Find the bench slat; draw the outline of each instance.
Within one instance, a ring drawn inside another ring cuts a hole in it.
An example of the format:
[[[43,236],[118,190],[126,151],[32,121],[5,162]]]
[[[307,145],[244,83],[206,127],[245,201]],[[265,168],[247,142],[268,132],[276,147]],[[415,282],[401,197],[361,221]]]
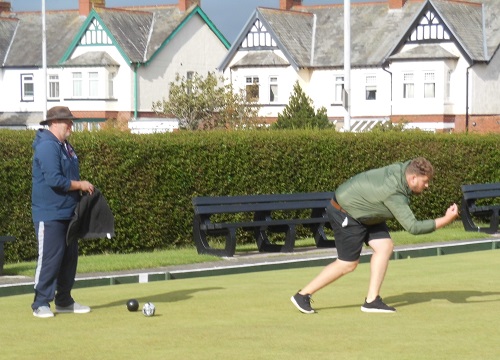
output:
[[[308,193],[286,194],[274,194],[252,195],[227,196],[205,197],[196,197],[192,199],[193,206],[211,205],[215,205],[247,203],[264,203],[283,202],[292,201],[315,200],[328,200],[333,198],[334,192],[323,192],[319,193]]]
[[[277,219],[263,220],[242,222],[226,223],[204,223],[199,226],[203,230],[220,230],[228,228],[253,228],[268,227],[280,225],[287,225],[291,224],[296,225],[319,224],[328,222],[328,219],[324,217],[316,217],[318,218],[296,219]]]
[[[276,211],[280,210],[284,211],[314,209],[326,208],[329,202],[330,201],[324,200],[319,201],[294,201],[286,202],[264,203],[235,204],[225,205],[211,205],[197,206],[195,209],[195,214],[202,215],[208,214],[235,213],[257,212],[268,211]]]

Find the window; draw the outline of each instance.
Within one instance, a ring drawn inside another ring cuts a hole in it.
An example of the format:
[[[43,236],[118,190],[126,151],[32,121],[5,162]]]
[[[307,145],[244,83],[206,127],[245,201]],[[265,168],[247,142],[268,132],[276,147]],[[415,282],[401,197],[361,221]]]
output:
[[[259,101],[259,78],[255,76],[249,76],[251,77],[246,77],[246,97],[247,101],[251,102],[255,102]]]
[[[21,74],[21,84],[22,88],[21,99],[23,101],[34,101],[34,79],[33,74]]]
[[[365,88],[366,100],[376,100],[377,87],[376,86],[376,76],[374,75],[367,75],[366,77],[365,84]]]
[[[403,98],[414,98],[414,74],[412,73],[404,73],[403,76]]]
[[[343,98],[344,82],[344,77],[342,76],[336,76],[334,82],[334,87],[335,91],[334,96],[334,103],[342,103]]]
[[[89,72],[89,97],[93,98],[97,98],[99,94],[99,80],[98,73],[96,72]]]
[[[187,71],[186,75],[187,85],[187,94],[190,95],[192,94],[193,90],[193,86],[192,82],[194,77],[194,72],[192,71]]]
[[[109,98],[114,98],[114,81],[115,73],[111,72],[109,72],[108,75],[108,94]]]
[[[424,98],[435,98],[435,76],[434,72],[425,72],[424,75]]]
[[[48,78],[48,98],[51,99],[58,99],[59,97],[59,75],[55,74],[53,75],[49,75]]]
[[[447,72],[446,87],[446,99],[448,99],[448,101],[451,97],[451,76],[452,72],[451,70]]]
[[[269,82],[269,90],[270,88],[269,95],[269,101],[272,103],[274,103],[278,101],[278,78],[276,77],[270,77]]]
[[[82,73],[80,72],[74,72],[73,74],[72,72],[73,84],[73,97],[82,97],[83,95],[82,84],[83,86],[82,79]]]

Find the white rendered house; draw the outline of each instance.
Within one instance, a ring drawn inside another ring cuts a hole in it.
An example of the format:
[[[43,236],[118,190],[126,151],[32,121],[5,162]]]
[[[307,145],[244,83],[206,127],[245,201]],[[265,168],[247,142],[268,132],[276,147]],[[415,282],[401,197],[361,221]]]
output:
[[[350,87],[349,100],[352,131],[359,131],[371,127],[378,122],[405,122],[410,126],[432,131],[454,132],[500,132],[500,104],[497,100],[500,88],[500,61],[498,51],[500,39],[500,0],[388,0],[384,2],[352,3],[350,17],[351,28]],[[279,9],[257,8],[219,66],[225,77],[238,89],[246,90],[248,97],[257,101],[261,106],[260,115],[274,120],[287,104],[295,82],[298,82],[317,108],[324,106],[330,119],[341,128],[346,114],[344,90],[344,4],[302,6],[302,0],[281,0]]]
[[[160,118],[151,110],[153,102],[168,97],[169,83],[173,81],[178,72],[182,77],[194,73],[204,74],[215,71],[218,64],[228,51],[229,43],[201,9],[197,0],[179,0],[178,4],[116,8],[106,8],[104,0],[79,0],[79,8],[75,10],[46,11],[47,64],[45,77],[42,56],[41,13],[11,13],[9,2],[0,1],[0,125],[13,128],[37,127],[42,118],[45,105],[44,87],[46,83],[47,108],[58,105],[68,106],[80,120],[75,126],[98,127],[104,120],[113,119],[126,124],[135,132],[170,131],[178,126],[176,119]]]

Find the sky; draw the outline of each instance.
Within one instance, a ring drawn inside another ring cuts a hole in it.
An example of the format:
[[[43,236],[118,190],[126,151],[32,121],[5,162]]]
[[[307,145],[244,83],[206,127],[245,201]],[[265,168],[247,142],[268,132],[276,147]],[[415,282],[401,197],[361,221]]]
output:
[[[235,40],[257,7],[265,7],[278,8],[280,0],[201,0],[201,8],[231,44]],[[168,4],[177,4],[179,0],[106,0],[106,7],[135,6]],[[27,11],[41,11],[42,5],[42,0],[10,0],[12,11],[16,12]],[[51,10],[78,9],[78,0],[45,0],[45,6],[47,11]],[[343,4],[345,0],[303,0],[303,5]],[[373,2],[373,0],[352,0],[351,3],[358,2]],[[377,1],[388,1],[386,0],[374,0]]]

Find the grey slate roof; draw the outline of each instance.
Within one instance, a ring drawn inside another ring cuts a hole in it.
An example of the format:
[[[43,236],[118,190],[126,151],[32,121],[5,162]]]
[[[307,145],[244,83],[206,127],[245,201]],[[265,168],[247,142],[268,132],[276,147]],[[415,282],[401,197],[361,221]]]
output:
[[[458,59],[458,56],[451,53],[446,50],[441,46],[436,44],[423,44],[425,45],[420,45],[408,51],[402,52],[394,55],[389,58],[392,60],[404,60],[427,59]]]
[[[174,34],[176,29],[197,7],[192,7],[185,12],[181,12],[177,5],[150,6],[115,8],[96,8],[95,10],[103,25],[115,40],[123,55],[132,63],[144,63],[150,60],[157,50]],[[39,12],[10,13],[10,17],[0,16],[0,66],[11,67],[42,67],[42,27],[41,16]],[[47,66],[53,66],[59,64],[86,22],[87,18],[79,15],[78,10],[65,10],[61,11],[46,11]]]
[[[42,25],[40,13],[31,12],[15,14],[16,28],[15,32],[7,40],[12,43],[3,66],[10,67],[42,67]],[[59,11],[55,12],[46,12],[46,19],[47,59],[47,65],[55,65],[63,55],[71,43],[85,19],[78,16],[78,11]],[[8,34],[0,33],[2,38]],[[6,22],[2,19],[0,23]]]
[[[97,9],[97,13],[101,18],[129,59],[134,63],[147,62],[166,40],[189,14],[189,11],[181,12],[176,5],[162,5],[164,6],[141,7],[139,11],[135,8],[111,9]]]
[[[428,7],[432,7],[448,28],[453,39],[464,55],[472,62],[480,62],[489,61],[500,45],[500,0],[407,0],[402,9],[389,10],[388,2],[351,3],[351,66],[356,67],[382,66],[393,55],[399,51]],[[257,8],[254,16],[262,21],[292,65],[297,68],[343,68],[344,58],[344,14],[343,4],[296,7],[289,11],[265,8]],[[238,49],[247,32],[242,32],[221,65],[221,69],[225,68]],[[426,52],[421,55],[428,59],[430,53]],[[437,57],[442,58],[446,54],[441,54]]]
[[[108,53],[104,52],[88,52],[71,59],[64,62],[63,65],[68,66],[82,67],[83,66],[120,66]]]
[[[261,66],[277,66],[281,65],[284,66],[288,66],[288,63],[282,58],[271,51],[264,51],[262,52],[252,52],[247,54],[243,58],[233,65],[235,67],[255,66],[255,64],[259,64]]]

